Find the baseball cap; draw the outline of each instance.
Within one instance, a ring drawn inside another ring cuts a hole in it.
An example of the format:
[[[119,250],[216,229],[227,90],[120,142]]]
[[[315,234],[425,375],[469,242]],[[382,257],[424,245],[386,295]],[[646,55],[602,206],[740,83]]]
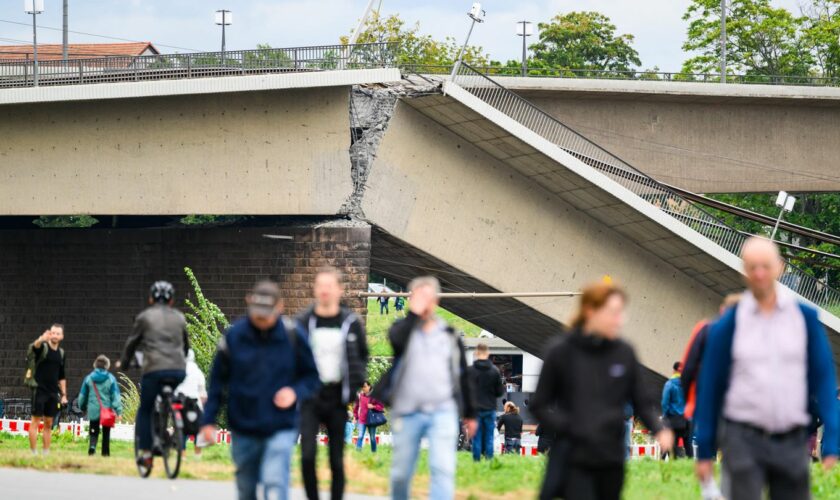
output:
[[[280,290],[278,285],[271,281],[265,280],[257,283],[248,296],[248,312],[253,315],[265,317],[272,316],[280,299]]]

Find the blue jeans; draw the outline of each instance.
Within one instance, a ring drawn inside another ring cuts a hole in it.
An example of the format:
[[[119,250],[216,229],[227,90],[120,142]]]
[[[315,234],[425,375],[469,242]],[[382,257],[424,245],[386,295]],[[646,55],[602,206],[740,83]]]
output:
[[[257,500],[257,485],[262,483],[264,490],[263,498],[270,499],[285,500],[289,498],[291,456],[298,439],[298,429],[284,429],[266,437],[260,436],[253,436],[236,433],[232,436],[231,451],[236,468],[235,476],[239,500]]]
[[[377,449],[376,436],[376,427],[372,427],[364,425],[365,424],[357,423],[358,435],[357,442],[356,446],[358,451],[362,450],[363,446],[365,431],[367,430],[370,439],[371,447],[371,451],[375,453]]]
[[[392,420],[393,438],[393,452],[391,472],[392,500],[408,500],[410,496],[410,487],[420,449],[421,439],[427,437],[429,445],[428,463],[430,468],[429,500],[449,500],[453,498],[455,489],[456,451],[459,433],[458,413],[454,408],[430,413],[418,412],[398,416]]]
[[[353,444],[353,432],[355,425],[350,421],[345,422],[345,444]]]
[[[166,381],[172,384],[173,391],[184,379],[186,375],[185,370],[161,370],[144,374],[141,379],[141,386],[140,405],[137,411],[136,418],[136,431],[138,438],[138,445],[139,449],[148,451],[152,449],[152,413],[154,409],[155,401],[162,387],[161,381]]]
[[[475,461],[479,461],[483,453],[487,459],[492,459],[494,453],[493,446],[493,440],[494,436],[496,412],[493,410],[483,410],[478,412],[477,419],[477,430],[472,442],[472,447],[473,457]]]
[[[626,419],[624,423],[624,429],[625,451],[625,459],[631,458],[632,439],[633,425],[633,418],[629,419]]]

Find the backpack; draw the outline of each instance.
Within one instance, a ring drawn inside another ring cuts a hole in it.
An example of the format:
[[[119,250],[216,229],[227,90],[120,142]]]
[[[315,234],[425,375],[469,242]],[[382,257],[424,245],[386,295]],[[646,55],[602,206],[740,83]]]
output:
[[[34,346],[34,344],[30,344],[27,350],[26,361],[26,370],[23,379],[23,385],[33,390],[37,388],[37,382],[35,379],[35,373],[39,365],[45,358],[45,349],[50,349],[46,342],[44,342],[38,352]],[[59,347],[62,365],[64,364],[65,358],[65,353],[63,348]]]

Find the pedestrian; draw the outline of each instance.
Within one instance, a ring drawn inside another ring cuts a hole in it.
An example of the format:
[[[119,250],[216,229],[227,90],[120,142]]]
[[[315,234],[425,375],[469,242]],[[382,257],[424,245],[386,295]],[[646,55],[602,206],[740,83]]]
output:
[[[128,368],[137,357],[136,353],[142,353],[142,375],[140,387],[140,403],[136,413],[137,457],[137,465],[142,470],[151,469],[153,460],[152,451],[153,442],[152,417],[157,398],[165,385],[170,385],[174,388],[182,382],[186,375],[186,355],[189,349],[189,343],[185,316],[174,307],[175,289],[171,283],[162,280],[154,282],[149,289],[148,300],[149,306],[136,316],[132,334],[126,342],[119,365]]]
[[[380,307],[380,315],[385,315],[389,314],[389,297],[388,297],[384,295],[378,298],[378,300]]]
[[[328,441],[331,476],[331,499],[339,500],[343,497],[345,482],[343,457],[347,406],[365,378],[368,353],[364,326],[357,315],[350,309],[341,305],[341,300],[344,294],[344,285],[340,271],[332,267],[319,270],[315,276],[314,285],[315,304],[299,316],[298,320],[308,341],[315,359],[322,386],[315,396],[301,403],[301,469],[306,493],[309,500],[318,500],[318,486],[316,473],[317,437],[320,426],[325,426]]]
[[[504,395],[504,384],[500,372],[490,359],[490,353],[488,345],[482,342],[477,345],[474,355],[475,359],[468,372],[473,391],[477,413],[477,429],[472,441],[472,451],[474,460],[479,461],[483,455],[488,460],[493,459],[494,431],[496,423],[496,412],[499,398]]]
[[[537,445],[537,449],[538,453],[543,454],[549,454],[555,439],[554,433],[546,429],[544,425],[540,423],[537,426],[535,433],[538,437]]]
[[[190,349],[187,354],[186,363],[186,375],[183,381],[175,390],[175,394],[181,396],[183,400],[183,408],[182,412],[184,424],[183,437],[185,450],[190,437],[194,439],[194,455],[200,459],[202,449],[211,443],[205,442],[200,432],[200,425],[203,414],[204,405],[207,401],[206,378],[196,362],[194,349]]]
[[[613,284],[597,283],[584,288],[578,310],[571,324],[571,332],[546,353],[536,392],[531,398],[529,408],[541,424],[557,433],[557,439],[550,454],[540,499],[561,497],[571,500],[583,499],[616,500],[620,498],[624,477],[625,444],[622,431],[625,403],[631,402],[638,417],[656,436],[662,449],[670,449],[673,439],[672,431],[662,429],[642,379],[642,369],[631,346],[619,337],[623,326],[626,300],[625,291]]]
[[[344,432],[346,445],[353,445],[353,433],[356,426],[355,422],[355,418],[353,412],[353,405],[348,405],[345,407],[346,415],[345,428]]]
[[[681,374],[681,384],[686,402],[684,414],[690,421],[693,417],[694,411],[696,405],[697,381],[700,369],[700,364],[708,333],[709,325],[715,320],[702,319],[694,326],[681,360],[682,369]],[[737,304],[741,294],[733,293],[727,295],[722,302],[719,309],[720,316],[729,308]]]
[[[810,497],[807,427],[813,417],[809,413],[809,399],[813,398],[816,415],[823,421],[826,445],[823,460],[826,469],[830,469],[837,461],[839,438],[835,394],[837,390],[832,352],[823,327],[814,308],[798,300],[795,294],[777,281],[782,275],[784,264],[777,247],[769,240],[753,237],[746,241],[741,249],[747,288],[736,306],[728,310],[710,327],[702,360],[695,417],[695,435],[698,447],[697,475],[703,485],[713,482],[713,461],[719,444],[723,454],[723,467],[730,479],[729,498],[735,500],[760,498],[767,487],[772,499],[801,499]],[[719,435],[718,422],[722,420],[723,426]]]
[[[27,371],[25,377],[25,383],[33,389],[33,394],[30,426],[29,431],[30,450],[33,455],[37,455],[37,442],[40,424],[43,423],[43,432],[42,443],[43,455],[49,454],[51,439],[53,420],[59,411],[61,405],[67,405],[67,394],[65,354],[60,345],[64,337],[64,326],[59,323],[55,323],[28,347],[27,358]]]
[[[511,453],[520,454],[523,420],[520,414],[520,410],[513,402],[509,401],[504,405],[504,414],[498,419],[497,429],[501,431],[504,426],[504,453]]]
[[[401,317],[405,316],[404,310],[405,300],[402,296],[396,296],[394,302],[395,312],[397,316]]]
[[[382,402],[371,397],[371,386],[369,382],[365,380],[358,395],[353,411],[357,424],[358,435],[356,443],[357,451],[361,451],[363,447],[365,433],[367,432],[369,437],[372,452],[376,453],[377,449],[376,434],[376,426],[368,426],[368,418],[370,410],[384,412],[384,406]]]
[[[430,500],[447,500],[454,497],[456,456],[459,434],[459,413],[464,420],[470,437],[476,432],[475,408],[468,376],[464,348],[459,334],[435,313],[439,300],[440,284],[435,277],[422,277],[413,279],[409,285],[410,298],[407,318],[396,321],[389,330],[389,337],[394,353],[394,364],[377,386],[374,395],[392,406],[393,456],[391,471],[392,499],[407,500],[410,495],[410,487],[423,437],[428,440],[428,461],[431,471],[429,496]]]
[[[232,324],[220,341],[211,371],[207,402],[202,422],[202,433],[207,442],[214,442],[219,411],[226,399],[228,424],[232,432],[231,454],[235,467],[236,486],[239,500],[256,500],[258,485],[262,485],[265,497],[286,500],[289,496],[291,455],[298,439],[299,412],[296,405],[317,392],[320,386],[317,368],[310,347],[301,329],[293,320],[282,315],[283,306],[278,285],[270,281],[260,281],[246,297],[247,315]]]
[[[673,455],[675,459],[679,457],[676,449],[679,445],[680,439],[682,439],[684,450],[686,457],[690,458],[694,457],[691,428],[691,423],[686,417],[684,413],[685,409],[685,402],[684,393],[681,383],[681,371],[682,367],[681,362],[677,361],[673,366],[674,371],[671,377],[666,383],[663,388],[661,405],[663,420],[666,426],[674,432],[675,438],[675,445]],[[664,451],[663,457],[668,455],[669,451]]]
[[[109,372],[110,364],[109,358],[104,355],[99,355],[95,360],[93,365],[94,369],[83,381],[79,396],[79,406],[86,411],[89,422],[89,442],[88,455],[95,455],[99,434],[102,433],[102,445],[101,452],[103,457],[110,457],[110,431],[116,421],[106,422],[106,418],[101,418],[103,414],[103,409],[108,409],[115,413],[117,421],[122,414],[122,405],[119,385],[114,375]]]

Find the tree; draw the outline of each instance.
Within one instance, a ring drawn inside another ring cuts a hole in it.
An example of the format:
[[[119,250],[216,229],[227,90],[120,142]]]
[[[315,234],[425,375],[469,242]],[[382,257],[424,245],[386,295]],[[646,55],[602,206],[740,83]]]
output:
[[[732,0],[727,15],[726,33],[727,65],[728,71],[755,76],[782,75],[807,75],[812,64],[811,56],[801,34],[804,18],[795,16],[784,8],[775,8],[770,5],[770,0]],[[692,0],[682,19],[689,22],[686,41],[683,45],[683,50],[700,52],[687,60],[683,63],[683,73],[719,73],[720,55],[721,13],[719,0]]]
[[[811,4],[803,7],[803,34],[805,45],[809,49],[815,69],[821,76],[828,78],[835,78],[840,76],[840,0],[812,0]]]
[[[539,41],[529,47],[534,51],[533,62],[534,67],[545,66],[552,68],[563,69],[609,71],[629,71],[641,65],[638,53],[632,46],[635,36],[628,34],[616,35],[616,27],[607,16],[597,12],[571,12],[567,14],[558,14],[548,23],[539,23]]]
[[[62,216],[41,216],[33,220],[33,224],[34,224],[42,228],[88,228],[100,222],[95,218],[88,215],[64,215]]]
[[[357,44],[390,42],[396,44],[396,63],[401,65],[450,66],[454,64],[461,46],[454,38],[448,37],[441,41],[433,39],[430,35],[422,35],[419,31],[419,22],[406,28],[406,22],[397,15],[392,15],[384,20],[375,11],[370,16],[358,38]],[[489,55],[485,54],[482,48],[477,46],[468,46],[464,53],[463,60],[472,66],[485,66],[489,64]],[[349,37],[344,36],[340,39],[342,44],[348,44]]]

